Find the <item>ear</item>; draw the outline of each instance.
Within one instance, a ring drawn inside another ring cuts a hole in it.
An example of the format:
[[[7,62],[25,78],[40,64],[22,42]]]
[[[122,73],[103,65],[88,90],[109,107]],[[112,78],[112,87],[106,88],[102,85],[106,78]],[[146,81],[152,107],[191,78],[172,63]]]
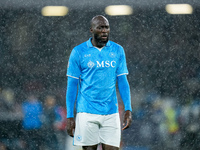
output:
[[[92,34],[93,32],[93,28],[91,26],[90,31]]]

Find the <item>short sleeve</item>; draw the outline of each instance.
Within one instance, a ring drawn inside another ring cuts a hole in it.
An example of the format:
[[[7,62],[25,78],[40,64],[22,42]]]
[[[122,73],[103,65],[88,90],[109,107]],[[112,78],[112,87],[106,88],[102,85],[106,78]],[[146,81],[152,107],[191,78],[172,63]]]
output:
[[[120,56],[119,59],[119,64],[117,70],[117,76],[123,75],[127,75],[128,73],[128,71],[126,61],[125,53],[123,48],[121,46],[119,49]]]
[[[73,49],[70,55],[70,57],[68,63],[67,72],[67,76],[73,77],[74,78],[79,79],[80,73],[81,73],[79,59],[79,55],[77,51],[75,50],[77,49]]]

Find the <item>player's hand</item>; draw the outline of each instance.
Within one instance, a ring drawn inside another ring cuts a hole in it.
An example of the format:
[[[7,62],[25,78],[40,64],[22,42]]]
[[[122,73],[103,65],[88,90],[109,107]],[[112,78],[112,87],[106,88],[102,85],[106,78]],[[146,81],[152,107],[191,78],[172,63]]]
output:
[[[132,115],[131,111],[128,110],[126,111],[125,112],[123,120],[123,126],[122,130],[124,130],[130,127],[130,126],[132,122]]]
[[[66,128],[67,126],[67,131],[68,135],[71,135],[69,136],[74,137],[75,123],[75,122],[74,118],[67,118],[67,124]]]

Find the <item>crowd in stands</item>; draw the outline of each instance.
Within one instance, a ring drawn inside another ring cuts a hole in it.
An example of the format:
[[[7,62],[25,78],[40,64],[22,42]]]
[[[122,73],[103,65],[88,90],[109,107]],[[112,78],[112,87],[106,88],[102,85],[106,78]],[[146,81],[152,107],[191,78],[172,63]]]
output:
[[[33,92],[27,94],[26,98],[21,103],[17,102],[14,95],[17,94],[11,89],[2,89],[0,96],[1,101],[0,110],[0,122],[1,126],[0,133],[0,141],[1,145],[0,149],[11,150],[52,150],[54,149],[61,150],[65,149],[66,133],[65,126],[66,128],[66,108],[58,104],[57,100],[55,95],[50,94],[45,96],[43,100],[40,99],[39,95]]]
[[[183,104],[179,104],[174,97],[161,97],[160,95],[153,93],[148,93],[142,98],[146,99],[133,111],[133,123],[129,131],[124,131],[123,136],[123,143],[124,147],[144,147],[148,150],[158,150],[162,148],[164,150],[187,150],[189,149],[196,150],[200,148],[199,139],[200,141],[200,130],[199,126],[200,120],[200,98],[191,99],[187,102]]]

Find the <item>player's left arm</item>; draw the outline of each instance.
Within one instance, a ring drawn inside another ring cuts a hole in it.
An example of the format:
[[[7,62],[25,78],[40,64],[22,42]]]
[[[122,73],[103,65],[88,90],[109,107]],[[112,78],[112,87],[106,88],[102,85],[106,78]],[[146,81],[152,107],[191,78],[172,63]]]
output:
[[[131,102],[130,87],[128,82],[127,77],[126,75],[122,75],[117,77],[118,87],[120,94],[121,97],[123,101],[125,108],[125,112],[123,122],[123,126],[122,130],[129,128],[131,124],[132,120],[132,113]]]

